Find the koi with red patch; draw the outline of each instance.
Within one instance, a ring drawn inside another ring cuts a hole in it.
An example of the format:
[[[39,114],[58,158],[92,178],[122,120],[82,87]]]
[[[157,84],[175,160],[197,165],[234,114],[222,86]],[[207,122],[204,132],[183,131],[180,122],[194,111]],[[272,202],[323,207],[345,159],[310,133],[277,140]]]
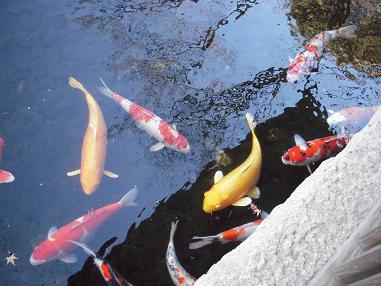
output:
[[[15,179],[13,175],[10,172],[0,169],[0,183],[9,183],[14,181]],[[0,137],[0,164],[1,162],[3,149],[4,147],[4,142],[3,138]]]
[[[168,271],[173,282],[176,286],[189,286],[194,285],[196,279],[189,274],[180,264],[177,258],[175,251],[173,240],[175,232],[177,227],[178,221],[174,222],[172,222],[170,234],[170,238],[167,250],[166,257],[166,262]]]
[[[72,253],[76,246],[71,243],[68,243],[67,240],[71,240],[79,242],[87,242],[97,230],[114,214],[121,209],[128,206],[136,206],[135,199],[137,195],[137,188],[136,186],[126,194],[120,201],[113,203],[92,211],[76,219],[57,230],[57,227],[51,227],[48,233],[48,238],[35,248],[30,258],[30,263],[34,266],[42,265],[57,259],[67,263],[73,263],[77,261],[77,257]]]
[[[165,147],[184,153],[188,153],[190,151],[190,147],[185,137],[179,132],[177,130],[175,125],[171,125],[161,118],[149,110],[135,103],[112,91],[101,78],[100,80],[104,86],[99,88],[100,92],[104,95],[112,99],[120,105],[125,111],[129,113],[136,123],[137,127],[147,132],[151,136],[158,140],[159,142],[150,147],[150,152],[158,151]]]
[[[224,244],[231,241],[243,241],[247,238],[253,233],[254,233],[257,228],[262,222],[265,218],[262,218],[255,221],[244,224],[227,230],[215,235],[209,236],[199,237],[201,236],[195,236],[191,238],[200,241],[189,243],[189,249],[197,249],[213,243],[217,243]],[[263,212],[265,211],[260,211]]]
[[[305,45],[304,49],[297,54],[294,59],[290,59],[290,65],[287,70],[287,82],[294,82],[298,80],[301,75],[306,75],[310,74],[313,70],[318,68],[318,64],[323,54],[324,49],[326,44],[331,40],[338,37],[344,37],[349,38],[354,37],[357,29],[357,25],[348,26],[333,30],[321,32],[314,37]]]
[[[281,158],[283,163],[287,165],[306,166],[309,172],[312,173],[310,166],[310,164],[319,161],[324,160],[333,156],[339,153],[348,143],[352,137],[352,134],[346,135],[335,135],[317,139],[306,142],[299,134],[295,134],[294,138],[296,145],[287,151]]]
[[[98,269],[102,276],[108,286],[132,286],[132,284],[125,280],[123,276],[115,269],[112,267],[108,261],[97,254],[85,244],[84,243],[76,242],[78,241],[67,240],[67,242],[69,242],[75,245],[80,247],[93,259],[94,263]]]

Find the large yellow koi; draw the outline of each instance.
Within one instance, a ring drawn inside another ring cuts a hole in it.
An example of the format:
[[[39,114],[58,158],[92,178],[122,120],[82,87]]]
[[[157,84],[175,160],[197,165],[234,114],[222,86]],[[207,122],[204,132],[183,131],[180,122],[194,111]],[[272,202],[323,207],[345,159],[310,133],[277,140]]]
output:
[[[262,161],[261,147],[257,138],[254,132],[255,125],[254,127],[252,116],[247,112],[246,119],[251,130],[252,136],[252,149],[248,158],[239,166],[224,177],[221,171],[217,171],[214,177],[214,184],[212,188],[204,194],[203,210],[207,213],[210,213],[227,207],[231,205],[238,206],[245,206],[251,204],[251,199],[250,197],[259,198],[259,190],[256,186],[259,179]]]
[[[89,115],[89,119],[87,129],[83,140],[80,169],[72,171],[67,173],[68,176],[72,176],[80,174],[80,181],[85,194],[90,195],[97,189],[101,181],[103,175],[106,175],[112,178],[117,178],[117,175],[109,171],[105,171],[104,167],[106,155],[107,137],[107,130],[102,111],[90,93],[84,88],[82,84],[72,77],[69,77],[69,85],[74,88],[79,89],[85,96],[88,105]]]

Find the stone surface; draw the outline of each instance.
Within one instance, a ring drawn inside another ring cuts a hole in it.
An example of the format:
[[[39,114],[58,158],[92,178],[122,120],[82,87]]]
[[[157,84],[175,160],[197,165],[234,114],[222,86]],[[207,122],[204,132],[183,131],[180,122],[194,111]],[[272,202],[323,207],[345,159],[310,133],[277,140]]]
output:
[[[352,140],[344,150],[334,158],[327,160],[297,188],[286,202],[276,207],[269,216],[260,226],[256,232],[234,250],[227,254],[204,275],[197,280],[196,286],[205,285],[209,286],[216,285],[306,285],[340,247],[358,226],[362,220],[381,197],[380,183],[381,179],[381,138],[380,134],[381,126],[381,111],[379,111],[365,128],[354,136]]]

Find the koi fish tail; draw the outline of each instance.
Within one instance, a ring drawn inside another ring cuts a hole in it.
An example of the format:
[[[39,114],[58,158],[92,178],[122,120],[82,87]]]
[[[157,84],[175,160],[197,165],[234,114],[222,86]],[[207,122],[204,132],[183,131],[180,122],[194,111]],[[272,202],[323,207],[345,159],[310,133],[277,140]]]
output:
[[[340,28],[337,30],[339,38],[340,37],[351,38],[356,37],[356,32],[358,28],[357,25],[351,25],[349,26],[348,26]]]
[[[86,245],[86,244],[71,240],[66,240],[66,241],[74,244],[80,247],[90,256],[94,258],[96,257],[96,256],[95,252]]]
[[[81,83],[74,78],[73,77],[69,77],[69,85],[73,88],[81,90],[84,94],[88,94],[89,92],[85,89]]]
[[[174,235],[176,231],[177,227],[179,221],[178,220],[176,221],[171,223],[170,239],[170,242],[173,242]]]
[[[135,201],[136,195],[137,197],[138,190],[137,186],[133,186],[135,187],[132,189],[119,201],[119,205],[122,207],[131,206],[137,206],[136,202]]]
[[[248,112],[247,114],[246,112],[246,119],[252,133],[254,136],[254,130],[257,124],[258,123],[254,122],[254,119],[253,114],[252,114]]]
[[[99,87],[98,90],[104,95],[112,99],[113,97],[114,92],[109,88],[103,80],[104,79],[100,78],[101,83],[102,81],[103,87]]]
[[[195,236],[191,238],[194,239],[199,239],[200,241],[190,243],[189,245],[189,249],[197,249],[213,243],[219,241],[218,236],[219,235],[216,235],[212,236],[207,236],[203,237]]]

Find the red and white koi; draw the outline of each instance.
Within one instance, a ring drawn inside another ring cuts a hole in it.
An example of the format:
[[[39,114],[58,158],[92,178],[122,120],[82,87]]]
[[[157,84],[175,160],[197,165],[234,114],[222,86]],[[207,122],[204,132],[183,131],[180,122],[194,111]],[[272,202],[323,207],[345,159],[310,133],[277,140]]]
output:
[[[165,147],[184,153],[188,153],[190,151],[190,147],[185,137],[179,132],[177,130],[175,125],[171,125],[161,118],[149,110],[135,103],[112,91],[105,83],[102,79],[100,79],[104,87],[100,87],[99,89],[102,94],[112,99],[120,105],[125,111],[129,113],[139,128],[147,132],[151,136],[158,140],[159,142],[150,147],[150,152],[158,151]]]
[[[263,218],[247,223],[224,231],[220,233],[215,235],[202,237],[198,236],[191,237],[195,240],[197,239],[200,241],[189,243],[189,249],[197,249],[210,244],[217,242],[223,244],[232,241],[243,241],[250,236],[254,232],[264,219]]]
[[[343,109],[337,112],[330,110],[327,111],[331,114],[327,119],[327,123],[331,126],[337,126],[342,125],[340,126],[357,127],[362,127],[367,124],[367,123],[378,109],[381,108],[378,106],[374,106],[370,107],[351,107]]]
[[[0,183],[9,183],[14,181],[15,179],[13,175],[10,172],[0,169]],[[4,147],[4,142],[3,138],[0,137],[0,164],[1,162],[3,149]]]
[[[177,227],[178,221],[174,222],[172,222],[169,242],[166,255],[166,262],[169,273],[171,278],[173,282],[176,286],[187,286],[194,285],[196,279],[189,274],[180,264],[177,258],[175,251],[173,240],[175,232]]]
[[[328,31],[324,31],[320,33],[315,36],[305,45],[304,49],[297,54],[294,59],[290,59],[290,65],[287,70],[287,82],[294,82],[298,80],[301,75],[305,75],[310,74],[312,70],[317,69],[320,59],[323,54],[323,51],[326,44],[331,40],[338,37],[345,37],[347,38],[354,37],[357,30],[357,25],[352,25],[344,27],[337,29]]]
[[[132,284],[125,280],[123,276],[106,261],[105,259],[98,255],[91,249],[85,244],[80,242],[69,240],[66,241],[69,242],[80,247],[93,259],[94,263],[98,269],[104,279],[104,280],[108,286],[132,286]]]
[[[309,172],[312,173],[310,166],[310,164],[321,160],[324,160],[333,156],[340,152],[348,143],[352,137],[352,134],[346,135],[335,135],[317,139],[306,142],[300,135],[296,134],[295,133],[294,138],[296,145],[287,151],[281,158],[283,163],[287,165],[306,166]]]
[[[30,258],[30,263],[35,266],[41,265],[54,260],[59,259],[67,263],[73,263],[77,261],[77,257],[72,253],[76,246],[71,243],[67,242],[67,240],[71,240],[81,242],[87,242],[91,237],[99,228],[105,222],[114,214],[121,209],[127,206],[136,206],[135,199],[137,195],[137,188],[136,186],[131,190],[118,202],[112,203],[101,208],[92,211],[73,221],[57,230],[57,228],[55,227],[50,228],[47,239],[35,248]]]

